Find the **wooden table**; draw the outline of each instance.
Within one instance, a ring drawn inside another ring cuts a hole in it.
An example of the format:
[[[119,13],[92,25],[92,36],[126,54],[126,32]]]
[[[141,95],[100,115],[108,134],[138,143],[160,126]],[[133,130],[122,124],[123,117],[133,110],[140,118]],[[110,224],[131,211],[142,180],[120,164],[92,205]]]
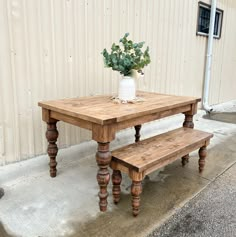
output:
[[[100,187],[99,198],[100,211],[106,211],[107,207],[107,197],[108,195],[107,188],[110,178],[108,167],[111,160],[111,153],[109,149],[109,143],[115,139],[116,132],[123,129],[134,126],[136,131],[136,141],[138,141],[140,136],[139,131],[141,127],[141,124],[176,114],[181,113],[185,113],[185,118],[183,126],[193,128],[194,125],[192,119],[197,110],[197,104],[201,99],[199,98],[169,95],[146,92],[138,92],[137,96],[142,97],[144,101],[132,104],[117,104],[112,101],[110,96],[97,96],[65,99],[42,102],[38,102],[42,109],[42,118],[47,124],[47,128],[46,137],[48,141],[48,149],[47,151],[50,158],[50,173],[51,177],[55,177],[57,172],[56,167],[57,164],[56,159],[58,148],[56,144],[58,136],[56,124],[59,121],[63,121],[92,131],[92,139],[98,142],[98,146],[96,156],[96,160],[99,167],[97,175],[97,180]]]

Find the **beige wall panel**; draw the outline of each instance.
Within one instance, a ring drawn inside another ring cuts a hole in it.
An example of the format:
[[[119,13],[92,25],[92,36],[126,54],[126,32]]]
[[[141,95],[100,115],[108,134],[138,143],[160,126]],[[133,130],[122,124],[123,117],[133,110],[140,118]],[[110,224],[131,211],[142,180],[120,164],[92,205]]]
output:
[[[222,45],[222,51],[220,56],[219,57],[222,55],[221,60],[222,58],[221,65],[221,73],[219,73],[221,78],[220,88],[219,93],[219,101],[217,102],[222,102],[230,100],[235,99],[236,83],[236,42],[236,26],[235,28],[234,24],[236,21],[236,2],[232,0],[227,1],[228,4],[226,9],[224,13],[225,19],[224,17],[225,23],[223,26],[225,27],[225,36],[224,34],[225,40]]]
[[[117,42],[126,32],[130,32],[130,36],[136,41],[144,41],[150,46],[152,63],[145,70],[145,76],[137,82],[138,89],[181,95],[202,96],[202,91],[206,50],[207,44],[207,38],[202,36],[196,36],[198,1],[192,0],[118,0],[7,0],[0,0],[0,96],[0,104],[1,108],[0,119],[0,165],[21,160],[41,154],[46,152],[45,125],[41,119],[41,110],[37,105],[38,101],[42,100],[100,94],[116,93],[120,74],[104,67],[101,52],[105,48],[109,48],[113,42]],[[236,22],[236,4],[234,0],[218,0],[218,7],[224,10],[224,15],[221,40],[214,40],[212,74],[210,86],[210,103],[217,103],[233,99],[236,85],[236,55],[236,27],[232,27],[233,22]],[[92,138],[90,132],[60,122],[58,126],[60,134],[58,143],[60,148],[72,145]]]
[[[217,6],[219,8],[224,11],[223,15],[223,19],[222,34],[220,39],[214,39],[213,49],[212,72],[210,84],[210,88],[209,101],[210,104],[215,104],[235,99],[236,81],[236,57],[234,52],[236,52],[236,27],[233,25],[236,21],[236,2],[233,0],[219,0]]]

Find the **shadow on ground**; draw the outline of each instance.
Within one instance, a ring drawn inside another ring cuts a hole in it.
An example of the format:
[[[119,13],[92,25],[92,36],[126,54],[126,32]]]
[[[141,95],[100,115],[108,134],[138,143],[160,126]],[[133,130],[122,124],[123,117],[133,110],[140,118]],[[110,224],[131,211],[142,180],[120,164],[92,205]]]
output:
[[[236,124],[236,112],[231,112],[233,113],[227,112],[211,112],[213,113],[209,113],[203,116],[203,118],[213,120],[219,121],[223,122]]]

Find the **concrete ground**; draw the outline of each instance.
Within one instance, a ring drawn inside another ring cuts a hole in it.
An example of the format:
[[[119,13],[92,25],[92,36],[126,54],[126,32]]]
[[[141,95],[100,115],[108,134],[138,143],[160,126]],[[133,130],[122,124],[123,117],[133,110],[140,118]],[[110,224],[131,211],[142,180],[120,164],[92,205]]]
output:
[[[200,111],[195,117],[195,128],[215,133],[208,150],[208,155],[205,170],[201,176],[198,172],[198,157],[197,152],[192,153],[190,161],[183,169],[179,160],[152,174],[145,179],[143,183],[142,203],[141,212],[137,218],[132,217],[131,212],[130,181],[128,177],[124,176],[122,184],[122,194],[120,203],[116,206],[112,204],[112,196],[108,198],[109,203],[107,213],[99,212],[97,195],[98,189],[96,179],[97,166],[94,157],[96,150],[96,143],[91,141],[66,149],[59,150],[58,159],[58,176],[53,179],[49,177],[48,168],[48,160],[46,155],[0,168],[0,186],[4,188],[5,194],[0,200],[0,236],[21,236],[25,237],[46,236],[58,237],[62,236],[71,237],[76,236],[80,237],[95,236],[121,236],[125,237],[140,236],[146,236],[162,224],[191,200],[203,190],[213,185],[217,177],[223,173],[236,162],[236,124],[228,123],[203,118],[204,112]],[[144,125],[141,134],[143,138],[181,126],[183,121],[183,116],[179,115]],[[133,141],[134,130],[128,129],[117,135],[116,141],[111,144],[112,149]],[[107,188],[111,194],[111,185]],[[224,185],[220,182],[218,188]]]

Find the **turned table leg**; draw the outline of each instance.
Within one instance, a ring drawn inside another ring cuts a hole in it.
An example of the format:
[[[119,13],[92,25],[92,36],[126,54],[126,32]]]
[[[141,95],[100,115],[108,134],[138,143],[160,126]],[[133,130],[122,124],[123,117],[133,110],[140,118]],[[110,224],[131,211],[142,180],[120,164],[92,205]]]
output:
[[[135,136],[135,142],[138,142],[140,139],[140,135],[141,125],[136,125],[135,128],[135,133],[136,131]]]
[[[191,115],[185,114],[185,119],[183,125],[183,127],[192,128],[194,128],[193,117],[193,115]],[[185,166],[187,162],[188,164],[189,160],[189,154],[188,154],[182,157],[182,166]]]
[[[113,186],[112,190],[113,194],[113,201],[116,205],[119,202],[120,198],[120,194],[121,190],[120,185],[122,180],[122,176],[120,171],[118,170],[113,170],[112,179]]]
[[[193,115],[191,115],[185,114],[185,119],[183,125],[183,127],[194,128],[193,117]]]
[[[108,198],[107,186],[109,182],[110,178],[110,173],[109,175],[108,167],[110,163],[111,159],[111,153],[109,150],[109,142],[106,143],[102,143],[98,142],[98,149],[96,155],[96,160],[99,167],[99,169],[97,175],[97,180],[100,187],[100,190],[98,194],[100,200],[99,201],[100,210],[104,212],[107,210],[107,196]]]
[[[52,121],[54,122],[47,122],[47,126],[46,137],[48,141],[48,150],[47,148],[48,155],[50,158],[50,164],[49,162],[50,170],[50,176],[52,177],[56,177],[57,170],[56,167],[57,166],[56,157],[58,152],[58,148],[56,142],[57,142],[58,134],[59,134],[56,125],[57,121]]]
[[[140,204],[140,195],[142,192],[142,185],[141,181],[132,181],[131,191],[132,199],[133,215],[133,216],[137,216],[139,214]]]
[[[207,153],[207,151],[206,146],[204,146],[200,148],[199,151],[199,172],[201,173],[203,171],[205,164],[205,160]]]
[[[189,154],[188,154],[182,157],[182,166],[185,166],[189,161]]]

